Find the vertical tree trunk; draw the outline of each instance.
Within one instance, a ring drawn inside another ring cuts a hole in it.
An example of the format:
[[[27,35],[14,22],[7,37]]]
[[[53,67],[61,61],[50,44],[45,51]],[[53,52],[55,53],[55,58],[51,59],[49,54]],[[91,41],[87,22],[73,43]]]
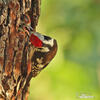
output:
[[[38,19],[40,14],[40,0],[0,0],[0,100],[27,100],[28,94],[29,83],[31,78],[31,74],[29,74],[30,70],[29,66],[28,68],[28,64],[30,49],[28,39],[28,34],[24,26],[26,25],[30,25],[33,29],[34,33],[35,32],[37,23],[38,23]]]

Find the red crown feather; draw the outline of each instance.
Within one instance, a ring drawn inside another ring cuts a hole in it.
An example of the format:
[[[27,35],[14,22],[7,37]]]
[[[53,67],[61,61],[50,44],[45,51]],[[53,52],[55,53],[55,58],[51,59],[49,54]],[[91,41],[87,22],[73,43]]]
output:
[[[32,44],[33,45],[36,47],[42,47],[42,42],[38,37],[33,34],[31,34],[30,39],[30,41]]]

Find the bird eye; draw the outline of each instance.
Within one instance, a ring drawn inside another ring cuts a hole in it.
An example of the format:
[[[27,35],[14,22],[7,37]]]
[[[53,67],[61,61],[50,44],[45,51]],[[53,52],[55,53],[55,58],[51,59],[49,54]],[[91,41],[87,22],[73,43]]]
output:
[[[51,40],[51,38],[47,36],[44,36],[44,40]]]

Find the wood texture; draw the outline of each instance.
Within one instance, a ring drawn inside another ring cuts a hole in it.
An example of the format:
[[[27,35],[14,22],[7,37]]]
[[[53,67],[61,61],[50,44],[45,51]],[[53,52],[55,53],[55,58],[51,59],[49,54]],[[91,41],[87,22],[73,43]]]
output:
[[[36,28],[38,21],[40,13],[40,0],[0,0],[0,100],[28,100],[28,96],[29,92],[28,87],[29,89],[29,83],[32,77],[30,71],[31,71],[30,64],[30,55],[31,49],[29,45],[29,42],[28,32],[25,27],[26,26],[30,26],[32,27],[34,32],[36,31]]]

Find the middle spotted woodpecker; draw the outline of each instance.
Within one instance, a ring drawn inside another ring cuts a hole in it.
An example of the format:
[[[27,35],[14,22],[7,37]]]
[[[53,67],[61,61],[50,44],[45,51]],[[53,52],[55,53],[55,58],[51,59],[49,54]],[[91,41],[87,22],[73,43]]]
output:
[[[42,35],[40,33],[36,32],[37,33],[33,33],[30,35],[30,39],[29,39],[32,45],[34,50],[31,54],[31,67],[32,75],[33,77],[37,76],[38,73],[47,66],[54,57],[56,55],[57,49],[57,44],[56,40],[48,36]]]
[[[27,70],[28,74],[31,73],[32,73],[33,78],[34,77],[37,76],[39,72],[47,66],[54,57],[56,55],[57,49],[57,44],[56,40],[48,36],[43,35],[37,32],[34,32],[32,27],[30,25],[30,17],[27,15],[22,15],[22,24],[19,26],[23,28],[19,28],[20,31],[26,33],[27,33],[27,34],[29,37],[30,47],[30,51],[28,52],[30,52],[28,56],[29,57],[28,64],[28,69],[27,67],[28,71]]]

